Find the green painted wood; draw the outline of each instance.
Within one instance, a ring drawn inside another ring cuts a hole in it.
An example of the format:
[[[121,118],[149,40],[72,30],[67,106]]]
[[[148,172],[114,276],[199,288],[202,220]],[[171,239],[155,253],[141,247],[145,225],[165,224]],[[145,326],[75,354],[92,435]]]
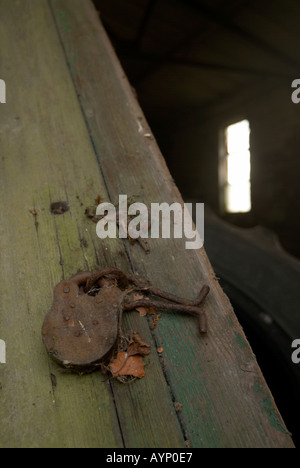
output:
[[[127,418],[123,415],[131,446],[184,446],[184,439],[167,384],[155,352],[151,352],[148,378],[132,386],[104,382],[105,377],[100,373],[82,377],[63,373],[48,357],[41,341],[41,328],[45,315],[51,306],[53,288],[56,283],[82,269],[93,269],[110,265],[130,271],[124,245],[118,240],[98,241],[94,224],[84,216],[85,208],[93,203],[99,193],[105,201],[109,198],[81,110],[49,5],[46,0],[0,1],[1,26],[0,31],[0,72],[7,85],[7,103],[0,105],[0,314],[0,336],[7,344],[7,364],[0,364],[0,448],[59,447],[65,448],[124,447],[124,428],[120,426],[119,409],[126,411]],[[155,348],[146,320],[140,320],[138,314],[132,314],[125,325],[137,330]],[[60,200],[68,201],[71,210],[60,217],[50,213],[50,203]],[[152,398],[159,385],[159,399]]]
[[[209,334],[200,340],[194,319],[166,313],[162,317],[154,333],[156,345],[164,348],[162,366],[174,399],[183,405],[179,416],[186,440],[194,447],[293,447],[292,441],[243,332],[227,299],[216,280],[205,251],[187,251],[182,240],[149,239],[151,254],[146,256],[135,246],[126,246],[133,271],[149,278],[156,285],[182,296],[195,297],[204,281],[210,285],[211,293],[205,307],[209,320]],[[145,119],[109,42],[91,2],[78,0],[50,0],[72,77],[86,120],[106,186],[111,200],[117,201],[120,193],[145,203],[182,201],[158,148]],[[135,443],[128,433],[132,426],[125,400],[121,398],[121,387],[115,386],[115,392],[120,424],[129,447]],[[158,386],[152,397],[153,402],[160,398],[160,390]]]

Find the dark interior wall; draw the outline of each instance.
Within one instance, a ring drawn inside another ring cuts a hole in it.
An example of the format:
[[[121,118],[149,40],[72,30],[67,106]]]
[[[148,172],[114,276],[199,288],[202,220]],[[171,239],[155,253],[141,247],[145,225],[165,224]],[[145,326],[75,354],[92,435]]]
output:
[[[300,106],[293,103],[291,99],[292,90],[291,82],[287,80],[279,83],[261,81],[255,88],[238,90],[236,94],[230,96],[205,108],[194,109],[189,112],[161,120],[153,115],[149,115],[153,129],[174,178],[185,198],[196,199],[207,204],[222,217],[241,226],[253,226],[260,224],[274,230],[278,235],[283,246],[295,256],[300,257],[299,235],[300,229],[300,186],[299,182],[300,166]],[[225,126],[244,118],[249,119],[251,127],[252,183],[252,210],[250,214],[224,215],[220,209],[218,177],[219,133]]]
[[[216,122],[203,120],[203,116],[201,112],[193,112],[178,116],[178,120],[176,119],[169,123],[155,120],[151,123],[153,130],[167,163],[171,173],[175,180],[184,198],[195,199],[209,204],[214,210],[218,211],[219,207],[218,198],[218,126]]]
[[[136,90],[138,98],[169,167],[170,171],[185,199],[194,199],[205,203],[226,220],[241,226],[263,225],[277,233],[282,244],[288,252],[300,258],[300,249],[298,242],[300,227],[300,185],[298,180],[300,165],[299,151],[300,147],[300,105],[292,102],[292,81],[299,78],[300,63],[299,58],[300,31],[299,27],[300,3],[293,0],[169,0],[94,0],[102,21],[114,46],[131,84]],[[252,175],[252,210],[250,214],[226,215],[220,210],[218,173],[219,132],[225,126],[245,118],[249,119],[251,127]]]
[[[299,235],[300,229],[300,186],[299,182],[300,166],[300,133],[299,129],[300,115],[300,106],[293,104],[290,97],[291,93],[287,83],[286,88],[278,90],[257,103],[257,112],[253,112],[252,135],[253,163],[253,210],[254,218],[257,223],[264,224],[277,232],[284,247],[296,256],[300,257]]]

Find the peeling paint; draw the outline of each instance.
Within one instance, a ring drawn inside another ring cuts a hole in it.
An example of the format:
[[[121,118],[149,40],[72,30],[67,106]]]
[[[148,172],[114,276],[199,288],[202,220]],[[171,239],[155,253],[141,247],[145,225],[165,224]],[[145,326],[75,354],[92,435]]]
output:
[[[260,384],[259,379],[255,379],[255,384],[253,387],[253,389],[256,394],[260,394],[261,398],[259,401],[259,405],[262,410],[267,414],[271,426],[275,428],[275,429],[284,433],[288,433],[287,429],[284,426],[280,415],[276,409],[273,401],[271,396]]]

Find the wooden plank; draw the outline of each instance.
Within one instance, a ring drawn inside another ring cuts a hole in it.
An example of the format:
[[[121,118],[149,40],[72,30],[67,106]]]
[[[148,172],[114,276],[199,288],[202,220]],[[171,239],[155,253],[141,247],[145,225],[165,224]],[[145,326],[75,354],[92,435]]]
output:
[[[84,448],[95,447],[124,447],[124,442],[112,386],[100,373],[81,377],[61,373],[56,365],[49,360],[42,344],[40,332],[44,317],[51,305],[53,285],[80,270],[114,265],[128,272],[128,263],[123,244],[118,240],[98,241],[94,225],[84,216],[85,207],[93,204],[99,192],[104,199],[109,199],[81,111],[47,0],[23,0],[21,8],[17,0],[0,2],[0,17],[5,18],[0,31],[0,68],[7,85],[7,104],[1,105],[0,146],[0,253],[1,281],[0,304],[0,335],[7,345],[7,364],[0,366],[0,444],[1,448],[42,447]],[[119,405],[125,400],[129,419],[128,425],[138,446],[184,446],[184,439],[156,353],[151,358],[149,377],[130,388],[125,385],[118,389]],[[59,200],[67,200],[71,209],[61,217],[50,214],[50,203]],[[140,321],[137,314],[131,317],[129,324],[153,344],[147,324]],[[158,399],[151,401],[156,384],[160,386]],[[139,400],[145,404],[138,413],[135,406]],[[145,430],[138,433],[142,426]]]
[[[186,251],[183,240],[150,239],[151,254],[147,257],[134,247],[127,247],[133,270],[159,286],[179,295],[195,297],[202,283],[208,282],[212,290],[205,308],[210,321],[208,336],[200,340],[194,320],[179,315],[163,314],[154,333],[155,343],[163,348],[163,368],[175,401],[182,403],[183,407],[180,417],[186,439],[195,447],[293,447],[292,442],[241,328],[228,301],[215,278],[204,250],[196,251]],[[83,3],[79,0],[53,0],[51,3],[70,68],[111,199],[117,201],[120,193],[137,198],[148,205],[152,202],[182,202],[153,137],[149,138],[151,132],[139,107],[90,1]],[[119,410],[120,425],[126,425],[126,410],[120,405]],[[157,392],[153,394],[153,401],[160,397]]]
[[[91,193],[104,187],[80,111],[48,7],[44,1],[26,1],[19,9],[16,1],[0,3],[0,17],[6,19],[1,28],[1,70],[4,74],[8,89],[7,105],[1,107],[1,221],[1,334],[7,345],[7,364],[1,368],[1,447],[82,446],[120,446],[122,441],[109,385],[101,385],[98,376],[80,380],[74,386],[74,376],[61,376],[44,353],[40,337],[41,324],[52,300],[52,286],[61,279],[63,271],[67,274],[86,264],[93,265],[95,256],[92,245],[93,234],[83,222],[76,226],[76,220],[83,219],[81,207],[73,188],[75,183],[84,203],[89,199],[88,183]],[[49,211],[50,203],[61,199],[70,201],[71,212],[60,218],[54,218]],[[91,247],[82,248],[78,235],[79,228],[83,231]],[[97,399],[97,410],[88,402]],[[69,255],[65,256],[64,247],[69,243]],[[30,210],[37,210],[37,219],[33,216]],[[72,114],[72,126],[67,122]],[[112,245],[116,254],[118,246]]]

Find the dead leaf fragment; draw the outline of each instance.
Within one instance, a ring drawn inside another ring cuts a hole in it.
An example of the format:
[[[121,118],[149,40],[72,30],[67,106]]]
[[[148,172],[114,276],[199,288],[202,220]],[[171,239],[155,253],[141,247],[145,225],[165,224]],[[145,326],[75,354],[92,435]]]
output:
[[[96,224],[100,221],[101,217],[101,216],[96,215],[96,207],[87,207],[85,211],[85,215],[90,219]]]
[[[144,364],[142,356],[138,355],[130,356],[125,352],[119,352],[115,360],[111,362],[109,368],[114,377],[125,376],[133,376],[139,378],[143,378],[146,374],[144,368]]]
[[[101,202],[101,195],[100,194],[96,197],[95,202],[95,206],[98,206]]]
[[[137,333],[132,334],[128,347],[127,352],[127,354],[130,356],[138,355],[145,356],[149,355],[151,349],[150,345],[149,345],[143,341],[138,333]]]
[[[158,313],[156,313],[156,316],[155,316],[150,324],[150,329],[153,330],[155,329],[159,320],[159,318],[160,318]]]
[[[139,334],[133,331],[128,339],[125,347],[119,341],[119,351],[117,354],[116,358],[111,361],[107,369],[111,372],[113,378],[118,378],[122,376],[130,376],[138,378],[143,378],[146,374],[144,367],[143,357],[148,355],[151,351],[151,347],[147,343],[143,341]]]
[[[174,407],[176,411],[177,412],[181,412],[183,408],[183,407],[182,403],[178,402],[176,402],[174,403]]]
[[[141,317],[143,317],[149,314],[150,315],[157,315],[157,313],[156,309],[152,306],[150,307],[137,307],[136,309],[139,313]],[[149,301],[149,298],[141,294],[136,294],[133,296],[133,300],[135,301],[144,300]]]

